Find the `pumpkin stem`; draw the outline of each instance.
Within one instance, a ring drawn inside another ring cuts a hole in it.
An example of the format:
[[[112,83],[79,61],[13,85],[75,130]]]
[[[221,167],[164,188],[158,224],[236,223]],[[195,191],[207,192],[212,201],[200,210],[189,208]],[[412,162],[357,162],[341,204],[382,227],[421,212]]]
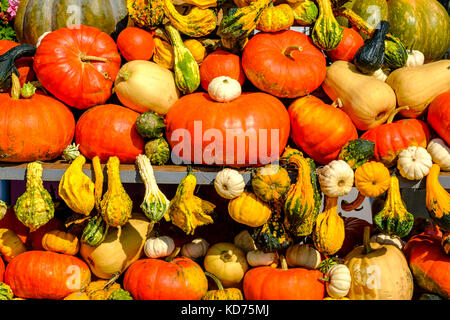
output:
[[[352,202],[347,202],[346,200],[342,200],[341,202],[341,206],[342,210],[347,211],[354,211],[352,210],[359,211],[363,209],[361,208],[357,209],[363,202],[365,198],[365,196],[360,193],[362,192],[358,192],[357,198]]]
[[[178,255],[181,250],[181,248],[180,247],[176,247],[172,253],[165,259],[168,262],[172,262],[177,255]]]
[[[328,282],[331,280],[328,278],[319,277],[319,279],[323,281]]]
[[[20,81],[18,77],[15,73],[12,73],[11,78],[12,82],[11,93],[11,98],[15,100],[21,99],[20,98],[21,88]]]
[[[300,46],[292,45],[294,46],[288,46],[283,52],[283,54],[287,57],[291,59],[294,59],[292,55],[293,52],[296,51],[303,51],[303,48]]]
[[[409,110],[409,106],[402,106],[404,107],[400,107],[393,110],[390,114],[386,123],[388,123],[386,124],[392,123],[394,118],[397,114],[398,113],[403,110]]]
[[[107,290],[111,285],[115,283],[118,278],[119,278],[121,274],[120,272],[116,272],[110,280],[108,280],[108,281],[105,285],[103,289],[103,290]]]
[[[218,278],[213,274],[209,272],[205,271],[204,274],[213,279],[217,286],[219,290],[224,290],[224,288],[219,278]]]
[[[288,267],[286,259],[284,255],[281,255],[279,256],[281,268],[283,270],[288,270]]]
[[[370,245],[370,228],[371,227],[367,226],[365,228],[364,226],[363,243],[364,247],[363,254],[368,254],[373,251],[374,251]]]
[[[123,81],[128,81],[129,77],[130,77],[130,73],[128,71],[124,70],[120,70],[118,74],[118,76],[119,78],[125,80]]]
[[[80,55],[80,58],[82,62],[89,62],[93,61],[100,62],[105,62],[109,61],[105,58],[93,56],[89,56],[84,53]]]

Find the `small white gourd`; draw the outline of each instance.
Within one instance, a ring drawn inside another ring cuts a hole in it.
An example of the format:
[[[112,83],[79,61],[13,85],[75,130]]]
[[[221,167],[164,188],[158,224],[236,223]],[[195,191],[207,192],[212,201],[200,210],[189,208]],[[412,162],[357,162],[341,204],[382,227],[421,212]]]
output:
[[[432,158],[433,162],[439,165],[442,171],[450,171],[450,149],[442,139],[438,138],[433,138],[429,143],[427,147],[427,150],[430,154]]]
[[[168,236],[161,236],[157,237],[151,237],[147,239],[144,245],[144,252],[147,257],[152,258],[160,258],[169,256],[173,252],[175,248],[175,244],[172,238]]]
[[[222,197],[226,199],[232,199],[237,197],[241,195],[244,191],[245,186],[245,182],[243,177],[237,170],[226,168],[217,173],[214,182],[214,186],[217,193]]]
[[[411,180],[419,180],[423,178],[428,174],[431,167],[433,163],[432,158],[425,148],[421,147],[414,146],[410,146],[400,152],[398,158],[397,163],[397,167],[401,175],[405,178]]]
[[[208,93],[212,99],[218,102],[229,102],[239,97],[242,91],[240,83],[236,80],[230,77],[226,76],[220,76],[215,78],[209,83],[208,88]]]
[[[253,267],[261,266],[265,266],[276,265],[278,260],[278,256],[276,252],[264,252],[260,250],[253,250],[248,252],[247,251],[246,257],[248,264]]]
[[[340,197],[345,195],[349,193],[353,187],[354,181],[354,172],[350,165],[343,160],[333,160],[328,164],[321,168],[317,169],[319,181],[323,194],[324,194],[330,197]]]
[[[195,239],[190,242],[183,245],[181,251],[181,255],[187,257],[191,259],[197,259],[201,257],[205,256],[209,248],[209,244],[206,240],[202,238],[197,238],[199,239]]]
[[[377,79],[382,81],[385,82],[388,76],[388,75],[385,71],[380,68],[380,69],[377,70],[371,75]]]
[[[286,252],[286,261],[289,267],[303,267],[309,269],[317,269],[321,261],[321,256],[320,252],[313,247],[305,244],[296,244],[289,246]]]
[[[334,298],[338,298],[345,297],[348,293],[351,286],[351,282],[352,280],[350,271],[345,264],[335,264],[327,271],[326,276],[327,279],[326,284],[326,290],[329,296]]]
[[[423,65],[424,63],[425,58],[423,53],[417,50],[412,50],[408,52],[408,56],[406,64],[406,67],[414,67]]]

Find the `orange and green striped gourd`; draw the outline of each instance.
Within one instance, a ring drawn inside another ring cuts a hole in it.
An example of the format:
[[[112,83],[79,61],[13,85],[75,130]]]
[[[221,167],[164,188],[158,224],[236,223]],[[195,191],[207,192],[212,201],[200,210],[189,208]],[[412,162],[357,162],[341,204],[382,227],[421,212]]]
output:
[[[435,223],[441,228],[446,231],[450,231],[450,195],[440,184],[438,179],[440,171],[440,166],[434,163],[431,168],[427,176],[426,181],[426,206],[430,216]]]

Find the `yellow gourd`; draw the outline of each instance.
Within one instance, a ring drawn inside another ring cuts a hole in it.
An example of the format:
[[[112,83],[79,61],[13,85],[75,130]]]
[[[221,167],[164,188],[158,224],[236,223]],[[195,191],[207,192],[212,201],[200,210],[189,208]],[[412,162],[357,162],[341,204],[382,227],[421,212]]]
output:
[[[0,252],[6,262],[10,262],[13,258],[26,251],[27,250],[24,244],[17,234],[13,230],[2,228],[0,231]]]
[[[127,6],[130,18],[136,26],[147,29],[152,30],[159,26],[163,22],[164,16],[164,12],[163,7],[162,0],[127,0]]]
[[[96,209],[100,214],[101,210],[101,202],[103,191],[103,184],[104,180],[103,173],[100,162],[100,158],[98,156],[94,156],[93,160],[92,158],[92,163],[94,171],[95,180],[94,185],[94,190],[95,206]]]
[[[257,24],[256,29],[265,32],[275,32],[290,28],[294,22],[294,14],[292,8],[286,3],[275,6],[271,3],[268,7],[264,9],[259,19]]]
[[[158,37],[154,37],[155,49],[153,57],[153,61],[159,65],[167,69],[172,70],[173,70],[174,66],[174,53],[172,45],[168,42]]]
[[[191,53],[195,59],[198,65],[199,64],[200,65],[206,57],[207,53],[206,49],[201,42],[195,39],[186,39],[188,40],[184,40],[184,44],[186,47]]]
[[[60,182],[58,191],[60,196],[70,208],[75,212],[82,215],[88,216],[91,212],[95,205],[94,184],[90,178],[85,174],[83,173],[82,168],[86,161],[85,157],[83,155],[79,155],[70,165],[63,175]]]
[[[244,191],[240,196],[231,200],[228,205],[228,212],[232,219],[239,223],[247,225],[251,227],[258,227],[264,225],[270,217],[272,212],[270,206],[261,200],[253,193],[248,192]]]
[[[430,216],[436,224],[444,230],[450,231],[450,195],[439,182],[439,178],[440,168],[438,164],[433,164],[427,177],[426,182],[426,206],[428,210]]]
[[[69,255],[75,255],[78,253],[80,245],[77,237],[73,234],[58,230],[53,230],[48,232],[43,236],[42,241],[42,245],[44,249],[48,251],[57,252]]]

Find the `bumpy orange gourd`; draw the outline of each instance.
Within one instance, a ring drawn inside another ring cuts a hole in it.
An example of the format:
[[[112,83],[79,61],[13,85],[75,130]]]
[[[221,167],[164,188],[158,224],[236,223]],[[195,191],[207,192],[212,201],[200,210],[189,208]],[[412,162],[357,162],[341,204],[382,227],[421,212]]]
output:
[[[42,245],[45,250],[50,251],[57,252],[69,255],[75,255],[78,253],[80,246],[78,238],[73,234],[58,230],[53,230],[46,233],[42,239]]]

